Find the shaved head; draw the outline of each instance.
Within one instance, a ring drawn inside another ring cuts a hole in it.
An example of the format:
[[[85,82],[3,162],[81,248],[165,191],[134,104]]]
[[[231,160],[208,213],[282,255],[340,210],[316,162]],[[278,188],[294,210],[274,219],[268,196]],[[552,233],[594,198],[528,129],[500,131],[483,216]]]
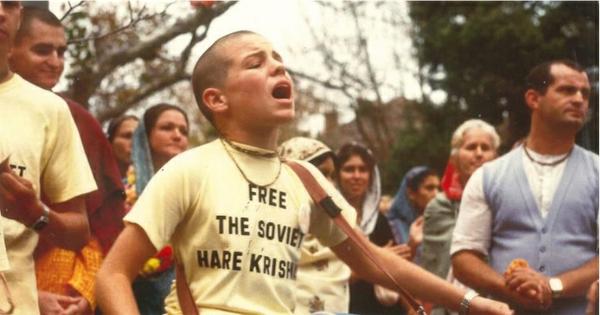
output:
[[[194,68],[192,76],[192,84],[193,90],[199,109],[208,120],[214,125],[213,116],[212,112],[204,102],[203,98],[203,94],[206,89],[211,87],[222,88],[227,76],[229,68],[233,60],[228,59],[227,55],[223,53],[223,48],[226,43],[245,35],[259,35],[250,31],[238,31],[224,36],[215,41],[199,58]]]

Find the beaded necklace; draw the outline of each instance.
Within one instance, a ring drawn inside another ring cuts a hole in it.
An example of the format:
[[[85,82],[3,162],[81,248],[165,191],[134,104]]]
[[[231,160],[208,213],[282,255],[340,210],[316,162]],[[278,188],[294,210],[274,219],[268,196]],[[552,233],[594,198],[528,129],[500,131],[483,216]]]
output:
[[[281,174],[282,164],[281,160],[276,152],[259,152],[252,150],[248,149],[235,145],[228,140],[223,138],[219,138],[224,148],[228,155],[234,163],[234,164],[241,174],[244,179],[249,183],[255,186],[264,188],[270,186],[276,182]],[[226,143],[234,149],[240,152],[253,156],[268,158],[278,157],[279,167],[276,175],[273,180],[270,181],[266,184],[260,185],[249,179],[245,172],[242,169],[230,151],[225,143]]]
[[[554,166],[559,164],[566,160],[570,155],[573,150],[574,145],[565,156],[555,161],[549,162],[542,162],[537,160],[532,157],[527,149],[526,142],[523,143],[523,148],[527,157],[534,163],[544,166]]]

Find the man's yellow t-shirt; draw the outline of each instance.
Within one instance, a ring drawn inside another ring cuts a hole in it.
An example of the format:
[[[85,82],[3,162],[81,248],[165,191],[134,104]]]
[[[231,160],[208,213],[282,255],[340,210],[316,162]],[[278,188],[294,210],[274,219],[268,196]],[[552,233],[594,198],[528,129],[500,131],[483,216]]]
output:
[[[96,185],[81,143],[78,132],[69,110],[63,99],[26,81],[15,73],[12,78],[0,85],[0,161],[10,156],[10,166],[14,172],[32,183],[38,198],[43,190],[45,198],[52,204],[63,202],[96,189]],[[27,315],[38,314],[37,295],[33,257],[33,253],[38,241],[38,234],[17,221],[4,218],[0,218],[7,250],[10,268],[4,271],[15,306],[14,315]]]
[[[125,220],[142,227],[155,247],[160,248],[170,242],[173,246],[177,261],[184,266],[187,281],[196,304],[203,314],[218,314],[237,313],[256,314],[293,313],[295,308],[295,282],[301,246],[305,233],[309,232],[327,246],[334,246],[345,240],[346,236],[323,211],[315,207],[303,184],[293,171],[276,158],[266,158],[253,156],[237,151],[223,142],[217,140],[178,155],[156,173]],[[308,163],[300,162],[313,174],[344,212],[354,212],[352,208],[316,168]],[[270,182],[276,178],[275,182],[267,187],[258,187]],[[260,149],[243,146],[247,149],[256,150]]]

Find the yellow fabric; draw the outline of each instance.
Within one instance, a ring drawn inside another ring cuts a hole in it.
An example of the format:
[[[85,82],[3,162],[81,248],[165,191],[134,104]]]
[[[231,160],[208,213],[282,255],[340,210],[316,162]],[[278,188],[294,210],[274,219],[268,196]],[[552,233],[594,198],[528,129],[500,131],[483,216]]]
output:
[[[324,246],[315,238],[309,235],[305,240],[302,246],[301,256],[297,276],[297,298],[295,314],[307,314],[319,311],[326,311],[336,313],[347,313],[349,309],[350,296],[348,283],[351,273],[350,268],[345,264],[332,252],[330,248]],[[354,214],[351,218],[345,217],[350,222],[356,222]]]
[[[225,150],[223,144],[218,140],[178,155],[166,164],[152,179],[125,220],[142,227],[156,248],[172,243],[177,261],[182,264],[193,296],[202,314],[220,314],[235,313],[256,314],[293,313],[295,308],[295,272],[300,255],[302,231],[309,231],[326,245],[337,245],[347,237],[321,210],[311,211],[313,203],[302,183],[292,170],[283,164],[278,180],[265,190],[250,186]],[[275,159],[253,157],[230,148],[230,152],[248,178],[260,184],[268,183],[278,175],[279,161]],[[303,163],[314,175],[345,212],[354,210],[315,167],[307,163]]]
[[[71,291],[74,290],[88,301],[93,310],[96,306],[95,293],[95,278],[103,259],[102,254],[102,250],[99,243],[96,239],[92,239],[87,245],[83,247],[79,253],[59,248],[52,248],[36,259],[36,274],[38,290],[46,291],[64,295],[71,295]]]
[[[0,161],[9,155],[11,167],[16,174],[30,181],[39,197],[41,189],[50,203],[60,203],[96,189],[95,182],[89,166],[75,125],[67,105],[59,96],[30,84],[15,74],[12,78],[0,85]],[[38,314],[37,295],[33,255],[38,239],[37,233],[14,220],[0,218],[9,259],[10,268],[5,273],[15,304],[15,315],[27,315]]]

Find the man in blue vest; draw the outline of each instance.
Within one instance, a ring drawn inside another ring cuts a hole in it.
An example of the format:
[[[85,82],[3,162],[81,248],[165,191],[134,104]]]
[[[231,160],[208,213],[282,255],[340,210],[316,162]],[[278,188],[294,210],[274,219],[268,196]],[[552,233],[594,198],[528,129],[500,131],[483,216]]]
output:
[[[590,85],[587,75],[579,65],[567,60],[556,60],[536,66],[527,77],[527,88],[524,97],[531,114],[531,130],[523,144],[501,158],[486,164],[473,174],[465,188],[451,248],[452,261],[455,275],[460,281],[478,291],[509,303],[521,314],[584,314],[586,306],[585,292],[598,276],[598,156],[575,145],[575,136],[586,120],[589,105]],[[527,260],[527,266],[506,269],[517,258]]]

